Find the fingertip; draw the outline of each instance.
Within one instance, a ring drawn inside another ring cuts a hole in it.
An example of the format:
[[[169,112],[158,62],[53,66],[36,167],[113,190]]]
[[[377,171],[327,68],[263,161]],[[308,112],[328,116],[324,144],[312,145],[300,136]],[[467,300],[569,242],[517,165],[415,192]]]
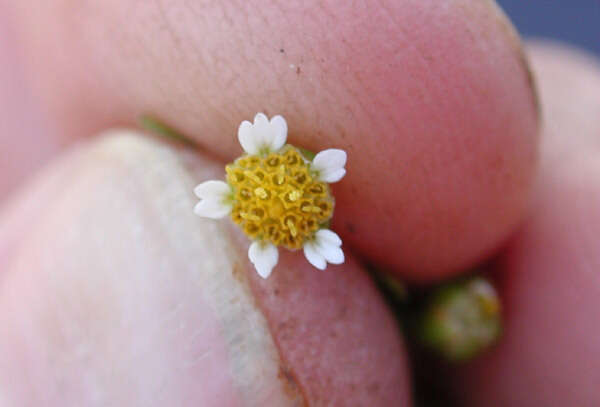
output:
[[[199,405],[258,405],[343,404],[350,399],[362,405],[388,406],[399,400],[409,404],[410,392],[405,350],[395,322],[366,273],[353,260],[325,272],[316,271],[298,252],[284,254],[270,276],[257,274],[250,261],[246,237],[226,221],[203,220],[192,214],[194,186],[201,180],[213,178],[223,166],[202,155],[173,147],[132,131],[111,131],[81,146],[77,153],[60,158],[66,168],[47,168],[40,177],[59,178],[42,192],[36,182],[16,204],[20,235],[13,235],[17,248],[2,278],[0,301],[0,365],[0,385],[17,405],[65,404],[93,405],[97,393],[80,386],[81,377],[95,377],[94,386],[121,404],[144,404],[148,399],[160,400],[167,405],[180,405],[183,399]],[[278,259],[277,249],[258,263],[269,266]],[[68,364],[47,364],[47,354]],[[74,390],[56,392],[57,381]],[[47,203],[49,209],[39,214],[39,202]],[[136,378],[124,386],[122,377]],[[163,385],[153,386],[159,376]]]
[[[325,405],[344,405],[350,400],[358,405],[386,406],[393,405],[410,405],[411,401],[406,352],[395,322],[369,278],[350,255],[343,265],[322,271],[316,270],[298,253],[282,252],[280,262],[267,281],[251,277],[251,285],[266,316],[275,341],[287,367],[309,401]]]
[[[535,192],[531,216],[498,260],[498,273],[505,311],[505,334],[498,347],[485,357],[471,365],[459,368],[457,388],[465,405],[598,405],[600,401],[596,383],[600,382],[600,346],[596,339],[600,333],[596,323],[600,318],[600,290],[596,270],[600,262],[600,253],[597,249],[600,232],[600,162],[597,153],[600,118],[588,113],[600,111],[600,68],[591,57],[556,44],[536,43],[529,47],[533,66],[538,78],[546,120],[542,153],[542,166]]]
[[[288,1],[276,7],[246,8],[222,2],[199,12],[180,1],[170,2],[167,14],[154,3],[143,3],[133,17],[123,2],[103,2],[100,13],[96,8],[82,8],[79,13],[91,16],[84,29],[74,24],[69,9],[50,6],[31,16],[26,7],[15,4],[27,26],[39,28],[28,39],[32,54],[46,56],[60,44],[60,58],[43,58],[54,65],[38,75],[48,83],[48,96],[65,118],[72,111],[76,117],[126,118],[143,107],[176,124],[203,147],[229,160],[241,151],[233,135],[238,124],[260,111],[286,116],[292,144],[316,150],[333,146],[343,147],[351,156],[344,181],[335,186],[337,200],[336,225],[350,244],[371,259],[411,279],[430,281],[454,274],[492,254],[519,223],[528,202],[530,185],[536,168],[538,120],[532,81],[515,31],[493,1],[471,0],[447,2],[381,1],[377,7],[361,7],[345,0],[330,3]],[[94,95],[90,103],[82,106],[80,97],[55,98],[73,78],[76,95]],[[165,17],[170,30],[162,30]],[[183,16],[174,24],[169,17]],[[108,35],[85,35],[101,31]],[[74,69],[72,60],[82,61]]]

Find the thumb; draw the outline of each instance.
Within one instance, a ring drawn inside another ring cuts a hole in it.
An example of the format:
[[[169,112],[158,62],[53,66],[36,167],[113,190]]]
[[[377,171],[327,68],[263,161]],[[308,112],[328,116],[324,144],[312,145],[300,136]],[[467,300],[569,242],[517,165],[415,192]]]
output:
[[[269,280],[257,278],[246,257],[247,243],[223,222],[200,219],[193,214],[193,186],[200,180],[214,178],[223,167],[204,157],[125,131],[116,131],[61,158],[7,206],[0,220],[0,365],[0,388],[4,397],[16,405],[187,405],[249,406],[335,404],[351,398],[358,405],[384,406],[410,398],[403,346],[392,319],[367,276],[350,256],[345,266],[323,272],[315,271],[294,253],[286,254]]]

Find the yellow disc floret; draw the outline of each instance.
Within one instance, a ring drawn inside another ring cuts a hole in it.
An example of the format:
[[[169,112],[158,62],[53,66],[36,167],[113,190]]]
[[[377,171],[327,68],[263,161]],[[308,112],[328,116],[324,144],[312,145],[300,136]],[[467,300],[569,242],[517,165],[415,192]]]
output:
[[[310,163],[305,160],[300,152],[293,147],[287,146],[280,151],[263,156],[245,155],[226,167],[227,181],[234,191],[231,215],[233,221],[238,224],[251,239],[268,241],[277,246],[283,246],[289,249],[299,249],[322,225],[330,220],[333,212],[334,202],[328,184],[315,179],[310,171]]]

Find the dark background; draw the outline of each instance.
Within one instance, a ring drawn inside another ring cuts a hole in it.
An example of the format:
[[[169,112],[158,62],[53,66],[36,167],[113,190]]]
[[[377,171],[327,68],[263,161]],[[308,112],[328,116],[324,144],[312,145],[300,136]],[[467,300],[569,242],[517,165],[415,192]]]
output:
[[[526,37],[542,37],[555,39],[584,48],[600,56],[600,0],[496,0],[515,24],[522,36]]]

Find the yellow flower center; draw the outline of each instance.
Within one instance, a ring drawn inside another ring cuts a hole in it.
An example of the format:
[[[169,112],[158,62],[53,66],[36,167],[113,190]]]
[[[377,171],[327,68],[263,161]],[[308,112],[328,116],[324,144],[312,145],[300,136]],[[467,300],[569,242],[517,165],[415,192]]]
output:
[[[245,155],[226,167],[227,181],[234,191],[231,217],[251,239],[268,241],[277,246],[282,246],[292,249],[300,249],[305,241],[313,236],[320,226],[330,220],[333,212],[334,202],[328,184],[315,179],[309,169],[310,163],[305,162],[300,152],[293,147],[287,146],[277,153],[272,153],[265,156]]]

